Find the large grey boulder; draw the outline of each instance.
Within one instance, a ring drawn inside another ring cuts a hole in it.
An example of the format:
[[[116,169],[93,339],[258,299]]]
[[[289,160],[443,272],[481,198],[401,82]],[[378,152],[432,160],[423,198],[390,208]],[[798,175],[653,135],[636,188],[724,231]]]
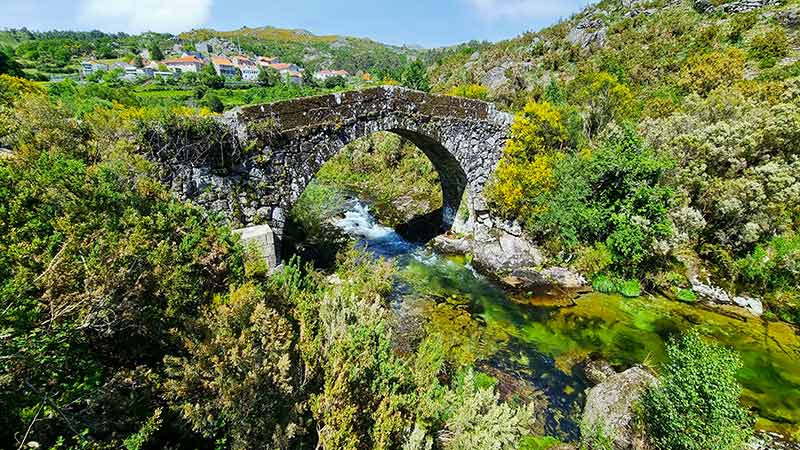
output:
[[[474,264],[487,272],[498,274],[502,272],[508,272],[514,269],[524,267],[539,266],[545,261],[541,251],[527,240],[502,231],[495,239],[477,243],[474,247]]]
[[[800,28],[800,8],[795,8],[782,12],[779,16],[779,20],[785,27],[792,28]]]
[[[642,367],[636,366],[625,371],[608,377],[602,382],[589,390],[582,417],[582,429],[591,430],[601,429],[613,439],[614,450],[643,450],[648,448],[646,440],[635,427],[635,406],[645,391],[652,386],[656,385],[658,381],[656,377]]]
[[[601,20],[590,17],[586,17],[577,24],[576,27],[569,31],[566,38],[572,45],[578,46],[584,49],[594,44],[599,46],[603,46],[606,40],[607,29]]]
[[[234,230],[234,232],[240,236],[242,242],[245,247],[253,249],[261,257],[266,261],[268,270],[274,269],[277,265],[277,254],[274,236],[272,229],[267,225],[260,225]]]
[[[582,287],[586,285],[586,279],[581,275],[568,269],[559,267],[549,267],[541,269],[532,267],[519,267],[510,271],[507,276],[503,277],[501,281],[513,288],[521,290],[526,290],[545,287],[554,286],[570,289],[574,289]]]
[[[748,297],[737,296],[733,298],[733,303],[739,306],[748,310],[752,314],[759,317],[764,313],[763,305],[761,301],[757,299]]]

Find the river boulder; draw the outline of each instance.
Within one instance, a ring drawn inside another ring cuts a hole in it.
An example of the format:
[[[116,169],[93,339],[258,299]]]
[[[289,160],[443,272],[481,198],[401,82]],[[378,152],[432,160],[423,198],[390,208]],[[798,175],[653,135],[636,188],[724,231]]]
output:
[[[646,437],[635,427],[635,407],[646,389],[657,384],[657,378],[643,367],[637,366],[608,377],[602,382],[589,390],[582,417],[583,427],[588,430],[602,429],[613,441],[615,450],[645,450],[650,448],[646,443]]]
[[[477,242],[474,246],[474,264],[486,272],[498,274],[522,267],[535,267],[543,264],[544,258],[540,250],[527,240],[502,231],[496,238],[482,242]]]

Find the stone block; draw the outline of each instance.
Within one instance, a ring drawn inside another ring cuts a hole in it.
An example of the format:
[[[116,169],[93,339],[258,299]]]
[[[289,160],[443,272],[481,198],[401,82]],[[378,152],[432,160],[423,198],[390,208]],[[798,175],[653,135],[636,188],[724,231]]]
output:
[[[239,235],[243,244],[244,245],[255,250],[264,258],[267,263],[267,267],[271,270],[277,266],[277,254],[274,235],[272,229],[267,225],[260,225],[234,230],[234,233]]]

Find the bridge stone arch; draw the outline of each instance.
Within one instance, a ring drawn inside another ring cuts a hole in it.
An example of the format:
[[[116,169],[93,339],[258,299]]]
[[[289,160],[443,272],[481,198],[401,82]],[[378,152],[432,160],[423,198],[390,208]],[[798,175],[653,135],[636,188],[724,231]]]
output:
[[[168,181],[184,200],[190,200],[226,214],[235,225],[247,226],[268,224],[273,231],[276,244],[280,245],[287,214],[323,164],[351,142],[381,131],[393,132],[412,142],[428,157],[439,174],[443,196],[442,223],[445,229],[452,225],[465,192],[472,224],[479,226],[490,220],[483,195],[484,186],[499,161],[512,120],[512,115],[497,110],[493,104],[476,100],[431,94],[393,86],[373,88],[239,108],[226,113],[223,120],[230,129],[239,149],[235,158],[221,155],[221,159],[227,159],[225,171],[216,170],[210,159],[205,163],[187,162],[171,168]]]

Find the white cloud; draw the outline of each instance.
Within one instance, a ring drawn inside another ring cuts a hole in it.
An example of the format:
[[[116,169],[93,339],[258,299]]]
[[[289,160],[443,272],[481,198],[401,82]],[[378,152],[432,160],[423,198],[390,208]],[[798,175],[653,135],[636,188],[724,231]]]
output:
[[[480,14],[489,19],[500,18],[548,18],[568,14],[576,11],[584,2],[557,0],[466,0],[466,2],[476,9]]]
[[[212,0],[81,0],[80,16],[82,21],[86,26],[112,32],[121,31],[131,33],[137,33],[146,31],[167,32],[176,32],[185,31],[204,24],[210,16]]]

